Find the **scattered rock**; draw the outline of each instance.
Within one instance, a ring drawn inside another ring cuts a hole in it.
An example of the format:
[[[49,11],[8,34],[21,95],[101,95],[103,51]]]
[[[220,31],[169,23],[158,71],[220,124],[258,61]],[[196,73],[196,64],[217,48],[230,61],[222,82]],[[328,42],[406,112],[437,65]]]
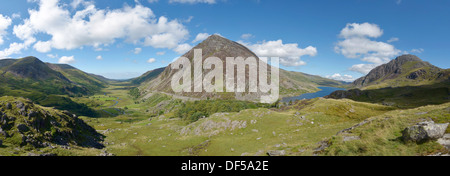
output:
[[[8,102],[6,105],[6,109],[12,109],[12,107],[11,103]]]
[[[24,124],[19,124],[17,127],[17,128],[19,131],[19,132],[23,133],[29,131],[29,128]]]
[[[285,150],[270,150],[272,151],[268,151],[267,154],[270,156],[285,156],[286,154]]]
[[[356,140],[360,140],[360,136],[343,136],[343,140],[344,142]]]
[[[429,113],[427,112],[418,112],[420,113],[416,113],[416,115],[423,115]]]
[[[316,144],[320,145],[318,148],[314,149],[314,154],[317,154],[322,152],[331,145],[330,144],[328,141],[322,141]]]
[[[437,142],[442,145],[448,150],[450,150],[450,133],[449,133],[447,134],[446,134],[441,138],[438,139]]]
[[[435,140],[440,138],[443,137],[446,130],[449,124],[450,123],[440,124],[436,124],[432,121],[428,121],[424,122],[421,122],[413,126],[405,128],[403,132],[403,136],[402,136],[404,141],[408,141],[419,142],[419,143],[424,142],[431,140]]]
[[[106,150],[102,150],[102,152],[97,156],[116,156],[114,154],[110,153],[109,154]]]
[[[260,130],[254,129],[252,129],[252,131],[258,133],[259,131]]]

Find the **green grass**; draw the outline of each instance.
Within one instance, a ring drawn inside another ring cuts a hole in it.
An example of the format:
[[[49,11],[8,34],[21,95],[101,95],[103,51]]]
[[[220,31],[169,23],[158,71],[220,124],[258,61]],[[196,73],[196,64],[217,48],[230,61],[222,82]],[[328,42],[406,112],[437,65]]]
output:
[[[343,142],[342,137],[343,135],[334,136],[330,140],[332,144],[323,155],[342,155],[346,156],[351,155],[368,155],[372,156],[376,155],[391,156],[402,156],[427,155],[434,154],[438,152],[446,152],[443,146],[433,141],[421,144],[411,143],[404,143],[401,139],[402,132],[406,127],[411,126],[421,121],[428,119],[432,119],[437,123],[450,123],[450,103],[446,104],[420,107],[415,109],[403,110],[397,110],[389,112],[383,115],[370,118],[371,122],[365,125],[359,127],[351,131],[351,135],[360,136],[361,139],[352,141]],[[447,128],[447,133],[450,131]]]

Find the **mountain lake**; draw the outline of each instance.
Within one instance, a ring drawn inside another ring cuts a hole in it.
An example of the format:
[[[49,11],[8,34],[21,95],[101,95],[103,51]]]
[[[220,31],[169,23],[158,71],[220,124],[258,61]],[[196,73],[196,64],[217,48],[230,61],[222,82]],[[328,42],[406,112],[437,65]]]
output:
[[[288,102],[297,100],[310,99],[316,98],[319,97],[323,97],[329,95],[333,92],[339,90],[345,90],[344,88],[330,87],[317,87],[322,90],[312,93],[307,93],[297,96],[290,97],[286,97],[282,98],[281,102]]]

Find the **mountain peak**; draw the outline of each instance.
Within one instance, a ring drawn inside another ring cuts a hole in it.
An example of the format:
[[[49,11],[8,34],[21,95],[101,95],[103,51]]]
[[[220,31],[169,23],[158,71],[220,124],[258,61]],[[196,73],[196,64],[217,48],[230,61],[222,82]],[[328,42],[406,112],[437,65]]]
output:
[[[384,86],[394,86],[402,84],[415,84],[414,81],[417,82],[417,78],[421,77],[426,78],[433,79],[441,70],[441,69],[429,63],[424,61],[418,57],[410,54],[399,56],[395,59],[385,64],[379,66],[371,70],[367,75],[356,80],[352,83],[356,87],[365,87],[373,85],[379,85],[384,84]]]
[[[406,54],[404,55],[398,56],[394,61],[398,62],[402,64],[408,62],[412,62],[417,61],[422,62],[422,60],[418,57],[415,55],[410,54]]]

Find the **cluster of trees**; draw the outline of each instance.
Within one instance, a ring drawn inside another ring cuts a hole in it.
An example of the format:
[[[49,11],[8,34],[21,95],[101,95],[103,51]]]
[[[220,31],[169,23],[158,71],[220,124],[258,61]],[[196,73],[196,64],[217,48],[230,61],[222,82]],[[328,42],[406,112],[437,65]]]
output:
[[[139,98],[140,94],[140,92],[138,88],[137,87],[133,87],[135,88],[130,89],[129,94],[133,99],[135,99]]]

